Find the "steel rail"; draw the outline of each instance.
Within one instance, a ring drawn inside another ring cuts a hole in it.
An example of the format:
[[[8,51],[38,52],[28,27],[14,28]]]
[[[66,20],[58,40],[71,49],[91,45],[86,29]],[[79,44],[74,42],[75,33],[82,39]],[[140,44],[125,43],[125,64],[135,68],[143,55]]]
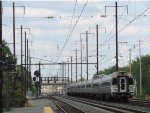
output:
[[[128,111],[136,113],[145,113],[147,112],[132,109],[126,108],[115,106],[104,104],[96,102],[91,100],[87,100],[86,98],[86,100],[84,99],[72,97],[63,96],[63,98],[64,98],[74,101],[82,103],[87,104],[91,106],[92,106],[106,110],[110,111],[114,111],[116,113],[120,112],[118,113],[124,113],[124,111]]]
[[[51,100],[52,102],[56,104],[56,106],[62,110],[64,112],[62,113],[67,113],[58,103],[53,100]]]

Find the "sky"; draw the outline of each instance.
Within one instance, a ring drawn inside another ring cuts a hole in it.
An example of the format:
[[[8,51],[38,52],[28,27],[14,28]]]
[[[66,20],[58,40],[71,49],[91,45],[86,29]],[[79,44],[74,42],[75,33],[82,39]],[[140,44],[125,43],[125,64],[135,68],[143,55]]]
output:
[[[70,56],[74,57],[73,58],[73,62],[75,63],[75,49],[77,49],[77,54],[78,62],[81,62],[81,53],[80,40],[82,39],[83,62],[87,63],[86,62],[86,31],[88,31],[88,43],[89,53],[88,57],[90,63],[96,63],[96,25],[100,26],[99,27],[99,71],[109,67],[115,65],[115,12],[115,1],[91,0],[88,1],[84,0],[64,0],[52,1],[48,0],[42,1],[31,1],[17,0],[19,1],[14,1],[15,5],[15,10],[16,22],[15,27],[20,28],[21,24],[25,28],[31,28],[29,29],[23,30],[23,43],[25,31],[27,32],[27,37],[29,41],[29,45],[30,55],[32,59],[31,62],[34,63],[39,63],[37,62],[46,63],[56,62],[58,63],[70,61]],[[125,1],[118,1],[118,10],[118,29],[119,63],[119,67],[126,66],[129,64],[129,49],[132,49],[131,55],[131,59],[134,60],[139,56],[139,40],[141,40],[141,54],[146,55],[150,53],[149,44],[150,46],[150,1],[127,0]],[[13,53],[13,45],[8,43],[13,43],[13,34],[12,5],[13,1],[3,1],[3,38],[8,44]],[[50,66],[41,66],[41,70],[42,76],[62,76],[62,67],[59,65],[52,65]],[[17,61],[20,65],[20,29],[16,29],[16,54],[18,60]],[[96,65],[92,64],[94,65],[89,65],[89,78],[92,78],[93,74],[96,73]],[[83,77],[86,78],[86,65],[83,65]],[[38,69],[38,66],[32,66],[32,76],[34,71]],[[80,65],[78,65],[78,79],[81,74]],[[73,78],[75,81],[75,69],[75,65],[73,65]],[[24,53],[24,46],[23,51]]]

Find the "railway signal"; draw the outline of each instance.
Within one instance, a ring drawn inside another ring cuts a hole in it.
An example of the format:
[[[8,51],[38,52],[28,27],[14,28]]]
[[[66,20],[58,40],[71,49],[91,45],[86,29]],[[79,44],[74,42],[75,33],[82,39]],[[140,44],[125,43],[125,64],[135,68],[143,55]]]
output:
[[[35,82],[36,81],[36,77],[33,77],[33,81]]]
[[[0,69],[5,70],[11,70],[15,69],[17,61],[16,58],[10,59],[12,58],[8,57],[5,56],[1,58],[0,61]]]
[[[33,77],[33,80],[35,84],[36,90],[36,98],[38,98],[38,91],[41,89],[39,89],[41,84],[40,79],[40,71],[38,70],[37,69],[34,73],[35,77]],[[40,80],[37,79],[38,77],[39,79]]]
[[[40,74],[39,70],[36,70],[34,73],[35,76],[38,77],[40,76]]]

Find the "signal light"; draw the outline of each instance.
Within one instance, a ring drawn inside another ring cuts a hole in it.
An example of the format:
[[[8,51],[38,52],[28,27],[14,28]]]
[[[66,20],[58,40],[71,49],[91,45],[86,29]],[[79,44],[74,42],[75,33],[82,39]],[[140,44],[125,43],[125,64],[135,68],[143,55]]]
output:
[[[35,82],[36,81],[36,77],[33,77],[33,81]]]

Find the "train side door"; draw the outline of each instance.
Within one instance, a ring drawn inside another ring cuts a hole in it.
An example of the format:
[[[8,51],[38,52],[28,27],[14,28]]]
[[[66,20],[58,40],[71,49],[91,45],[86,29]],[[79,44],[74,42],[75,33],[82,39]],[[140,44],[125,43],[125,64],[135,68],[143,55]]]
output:
[[[127,90],[126,85],[126,78],[124,77],[120,77],[120,92],[126,92],[126,88]]]

